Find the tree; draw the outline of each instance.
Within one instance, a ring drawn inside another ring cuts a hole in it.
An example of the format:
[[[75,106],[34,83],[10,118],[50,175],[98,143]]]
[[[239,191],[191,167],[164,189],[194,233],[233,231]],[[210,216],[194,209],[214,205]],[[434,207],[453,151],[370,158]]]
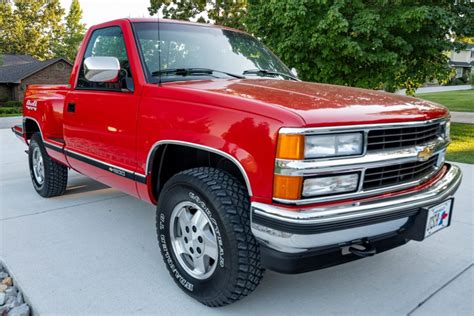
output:
[[[441,82],[447,81],[451,75],[446,51],[461,48],[465,38],[473,35],[473,3],[469,0],[296,0],[289,1],[277,0],[222,1],[217,0],[150,0],[150,15],[161,11],[165,18],[169,18],[214,23],[246,30],[258,37],[271,48],[288,64],[297,68],[301,78],[305,80],[340,84],[393,91],[398,88],[407,88],[407,92],[411,93],[428,80],[436,79]]]
[[[269,46],[288,64],[296,67],[302,80],[323,82],[378,89],[383,88],[390,91],[400,88],[406,88],[409,94],[428,80],[436,79],[442,82],[449,79],[451,72],[445,52],[457,47],[452,39],[467,36],[473,33],[473,4],[468,0],[439,0],[435,1],[405,0],[390,1],[386,0],[294,0],[290,1],[270,0],[249,0],[247,8],[246,23],[249,31],[258,36]]]
[[[164,17],[167,18],[182,20],[192,20],[204,23],[214,23],[239,29],[245,29],[242,19],[245,14],[247,5],[247,0],[163,0],[150,0],[150,6],[148,9],[150,14],[153,15],[161,11]]]
[[[62,34],[64,34],[64,26],[61,21],[65,11],[61,7],[59,0],[39,0],[31,1],[15,0],[12,5],[11,1],[0,2],[0,53],[21,54],[27,54],[42,60],[53,57],[56,45],[61,39]]]
[[[57,46],[55,53],[56,57],[57,56],[63,57],[72,62],[74,62],[79,46],[84,36],[86,28],[84,23],[81,23],[82,15],[82,10],[78,0],[73,0],[70,7],[68,14],[65,19],[65,31],[61,38],[61,40]]]

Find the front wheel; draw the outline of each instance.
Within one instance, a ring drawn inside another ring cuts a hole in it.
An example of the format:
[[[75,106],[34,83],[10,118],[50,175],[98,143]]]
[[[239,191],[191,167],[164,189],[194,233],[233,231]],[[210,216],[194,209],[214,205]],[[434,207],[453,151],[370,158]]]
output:
[[[57,196],[64,194],[66,189],[68,178],[68,169],[65,165],[60,164],[49,157],[44,146],[40,133],[34,133],[31,138],[28,151],[29,155],[29,164],[30,174],[34,188],[39,195],[46,198]]]
[[[259,246],[251,232],[249,218],[250,207],[249,198],[244,187],[231,175],[221,170],[212,168],[195,168],[177,174],[168,181],[161,192],[157,209],[157,229],[160,248],[168,270],[179,287],[189,295],[208,306],[222,306],[235,302],[253,291],[259,283],[264,271],[260,263]]]

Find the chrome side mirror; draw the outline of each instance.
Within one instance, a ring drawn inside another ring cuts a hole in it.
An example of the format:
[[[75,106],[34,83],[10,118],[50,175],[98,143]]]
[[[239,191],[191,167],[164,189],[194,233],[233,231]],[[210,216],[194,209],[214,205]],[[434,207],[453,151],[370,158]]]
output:
[[[296,69],[297,68],[292,67],[294,68],[290,68],[292,69],[290,70],[293,75],[297,78],[298,77],[298,73]]]
[[[120,71],[120,65],[119,60],[115,57],[109,57],[95,56],[86,58],[84,62],[84,74],[85,78],[89,81],[96,82],[114,82],[118,80],[118,76]]]

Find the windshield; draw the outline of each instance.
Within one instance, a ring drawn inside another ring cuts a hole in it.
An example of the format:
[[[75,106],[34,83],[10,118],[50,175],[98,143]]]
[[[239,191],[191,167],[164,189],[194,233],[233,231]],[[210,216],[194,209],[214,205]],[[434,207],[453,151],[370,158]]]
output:
[[[237,78],[242,75],[248,78],[254,78],[269,77],[281,79],[291,79],[292,75],[287,67],[267,48],[257,40],[248,34],[219,28],[173,23],[159,23],[160,33],[158,38],[158,27],[157,22],[138,22],[133,25],[142,60],[150,82],[157,82],[160,75],[162,81],[189,80],[206,78]],[[208,71],[192,71],[195,69],[205,69]]]

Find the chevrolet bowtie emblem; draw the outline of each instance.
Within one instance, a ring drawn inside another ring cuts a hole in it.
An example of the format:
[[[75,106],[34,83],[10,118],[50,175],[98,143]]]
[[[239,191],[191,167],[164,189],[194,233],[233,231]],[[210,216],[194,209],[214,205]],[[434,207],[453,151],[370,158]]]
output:
[[[430,147],[426,147],[419,151],[417,156],[418,158],[418,160],[424,161],[428,159],[432,156],[433,152],[433,151]]]

